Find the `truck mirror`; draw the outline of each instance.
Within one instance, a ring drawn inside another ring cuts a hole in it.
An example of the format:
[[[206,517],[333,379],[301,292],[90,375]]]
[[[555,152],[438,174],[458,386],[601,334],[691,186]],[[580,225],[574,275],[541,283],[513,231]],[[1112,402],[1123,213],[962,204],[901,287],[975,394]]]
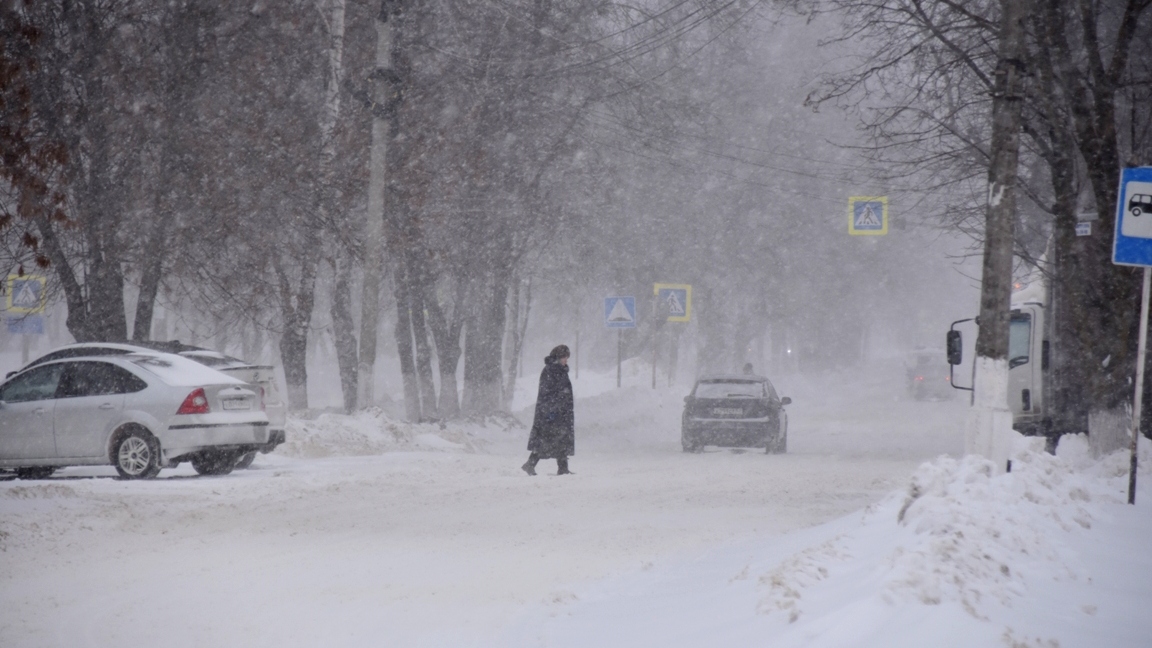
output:
[[[947,332],[946,340],[947,360],[950,365],[959,365],[962,361],[962,351],[963,345],[960,331],[951,330]]]

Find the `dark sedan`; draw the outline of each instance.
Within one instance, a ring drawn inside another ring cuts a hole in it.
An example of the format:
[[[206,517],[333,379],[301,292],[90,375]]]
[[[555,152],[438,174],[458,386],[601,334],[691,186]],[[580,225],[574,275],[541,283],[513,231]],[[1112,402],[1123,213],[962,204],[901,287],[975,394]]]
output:
[[[682,447],[685,452],[696,452],[706,445],[729,447],[764,447],[767,453],[785,453],[787,443],[787,415],[783,408],[792,402],[788,397],[779,397],[769,380],[764,376],[746,375],[717,375],[701,377],[685,400],[685,405],[682,422]]]

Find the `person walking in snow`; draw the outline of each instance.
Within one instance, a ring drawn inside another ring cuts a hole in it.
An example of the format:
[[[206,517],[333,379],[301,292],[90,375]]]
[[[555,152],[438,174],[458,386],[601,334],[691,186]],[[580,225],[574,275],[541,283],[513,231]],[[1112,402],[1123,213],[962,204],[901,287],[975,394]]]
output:
[[[522,468],[528,475],[536,476],[535,467],[540,459],[556,458],[559,475],[572,474],[568,467],[568,457],[574,454],[574,404],[572,386],[568,376],[568,359],[570,354],[567,346],[559,345],[553,349],[544,361],[545,365],[541,373],[534,419],[527,448],[531,454]]]

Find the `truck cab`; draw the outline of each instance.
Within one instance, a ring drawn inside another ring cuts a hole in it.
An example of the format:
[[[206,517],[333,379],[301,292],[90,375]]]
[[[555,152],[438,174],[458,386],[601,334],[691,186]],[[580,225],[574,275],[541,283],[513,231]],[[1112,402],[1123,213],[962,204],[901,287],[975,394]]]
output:
[[[1009,345],[1008,405],[1013,415],[1013,427],[1024,435],[1044,435],[1050,416],[1048,409],[1049,349],[1045,305],[1035,300],[1022,303],[1014,303],[1010,314]]]
[[[1033,436],[1047,436],[1051,427],[1051,405],[1050,346],[1051,315],[1048,308],[1047,281],[1038,281],[1033,284],[1021,287],[1013,295],[1010,314],[1008,358],[1009,363],[1007,405],[1013,416],[1013,428],[1023,434]],[[962,344],[960,332],[952,328],[947,337],[948,361],[953,366],[960,364],[962,356]],[[955,384],[953,379],[952,386],[958,389],[972,389]],[[955,324],[973,320],[961,320]]]

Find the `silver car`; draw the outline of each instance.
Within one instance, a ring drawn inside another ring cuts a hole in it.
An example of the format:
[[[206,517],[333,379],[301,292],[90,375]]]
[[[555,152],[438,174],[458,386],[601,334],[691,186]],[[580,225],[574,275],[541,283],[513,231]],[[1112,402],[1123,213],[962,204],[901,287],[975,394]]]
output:
[[[163,353],[132,353],[114,356],[80,357],[38,363],[14,375],[0,385],[0,468],[14,469],[19,477],[46,477],[59,467],[81,465],[113,465],[123,478],[154,478],[163,467],[174,467],[187,460],[199,474],[225,474],[231,471],[240,457],[267,444],[269,435],[268,417],[260,408],[259,395],[251,385],[178,355]]]
[[[268,416],[270,427],[268,443],[259,448],[259,452],[269,453],[286,440],[287,405],[282,397],[276,383],[274,367],[267,365],[257,365],[216,351],[182,343],[178,341],[145,341],[141,342],[109,342],[79,343],[62,346],[29,363],[22,370],[53,360],[90,356],[112,356],[143,352],[162,352],[173,353],[186,357],[258,387],[261,391],[261,406]],[[255,450],[240,456],[235,467],[247,468],[257,455]]]

